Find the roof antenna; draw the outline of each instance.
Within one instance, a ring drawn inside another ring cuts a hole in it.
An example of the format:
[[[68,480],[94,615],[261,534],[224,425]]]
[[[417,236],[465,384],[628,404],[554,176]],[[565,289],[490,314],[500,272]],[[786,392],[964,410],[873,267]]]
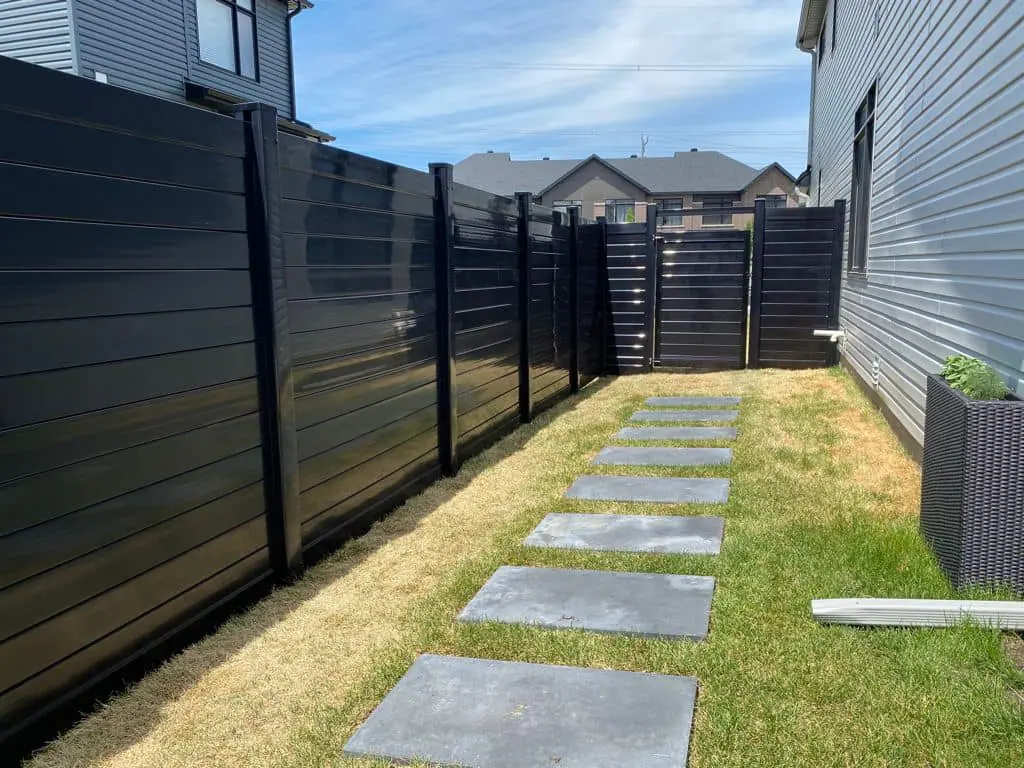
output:
[[[640,157],[645,159],[646,153],[646,148],[648,144],[650,136],[645,136],[641,135],[641,148]]]

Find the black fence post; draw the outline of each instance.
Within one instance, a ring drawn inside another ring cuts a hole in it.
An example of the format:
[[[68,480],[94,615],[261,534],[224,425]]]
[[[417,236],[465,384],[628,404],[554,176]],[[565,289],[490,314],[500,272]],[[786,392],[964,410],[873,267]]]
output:
[[[236,108],[236,115],[246,125],[246,194],[252,304],[256,339],[257,373],[260,407],[268,545],[273,569],[278,580],[289,581],[302,570],[302,542],[294,388],[282,232],[280,174],[276,109],[263,104],[243,104]]]
[[[646,273],[646,293],[645,332],[644,345],[647,370],[653,370],[656,350],[655,340],[656,326],[656,315],[658,272],[657,209],[656,204],[648,204],[646,212],[646,247],[645,251]]]
[[[608,376],[608,353],[609,339],[613,334],[608,259],[608,239],[607,218],[602,216],[597,218],[600,229],[600,247],[598,266],[598,281],[599,299],[597,303],[601,314],[601,331],[599,365],[599,372],[601,376]]]
[[[845,237],[846,203],[844,199],[834,201],[835,211],[834,217],[832,253],[830,268],[828,330],[838,330],[840,326],[840,313],[841,291],[843,272],[843,254]],[[840,356],[838,342],[830,346],[826,364],[833,366],[838,365]]]
[[[570,294],[569,299],[571,323],[570,332],[570,367],[569,372],[570,390],[572,394],[578,393],[580,389],[580,326],[581,320],[579,308],[580,280],[580,261],[579,248],[580,226],[578,209],[572,208],[569,213],[569,250]]]
[[[532,208],[532,193],[516,193],[518,205],[518,297],[520,324],[519,398],[520,422],[525,424],[532,420],[533,410],[531,355],[531,316],[532,266],[530,224],[530,219]]]
[[[748,345],[747,356],[747,367],[755,369],[760,367],[761,306],[766,224],[766,207],[764,199],[756,199],[755,206],[751,268]]]
[[[458,449],[458,416],[454,308],[453,250],[454,244],[454,211],[452,199],[454,184],[454,167],[446,163],[432,163],[429,167],[435,181],[434,217],[435,221],[435,281],[437,324],[438,450],[442,474],[449,476],[456,475],[459,466]]]

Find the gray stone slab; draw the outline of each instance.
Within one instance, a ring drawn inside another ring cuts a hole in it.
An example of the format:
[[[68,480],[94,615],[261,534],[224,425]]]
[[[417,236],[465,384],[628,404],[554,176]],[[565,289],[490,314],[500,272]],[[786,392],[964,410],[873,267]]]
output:
[[[458,616],[460,622],[490,621],[537,626],[554,629],[583,629],[596,632],[673,639],[703,640],[707,634],[715,581],[713,577],[650,573],[636,573],[513,566],[501,566]]]
[[[668,554],[716,555],[720,553],[724,531],[724,518],[708,516],[659,516],[556,513],[547,516],[524,541],[525,546],[541,548],[578,549],[597,551],[638,552]]]
[[[614,439],[631,440],[702,440],[735,439],[738,431],[733,427],[625,427],[614,435]]]
[[[577,479],[564,496],[583,500],[670,503],[724,503],[729,499],[729,480],[714,478],[655,478],[597,475],[584,475]]]
[[[730,464],[732,460],[732,450],[727,448],[713,448],[629,447],[611,446],[602,449],[591,463],[597,465],[638,466],[705,466]]]
[[[732,410],[663,410],[657,411],[643,410],[636,412],[630,417],[630,421],[637,422],[728,422],[735,421],[738,416],[738,411]]]
[[[733,396],[724,397],[649,397],[645,402],[646,406],[659,407],[722,407],[739,406],[742,398]]]
[[[422,655],[344,747],[344,754],[409,762],[419,759],[433,765],[476,768],[680,768],[686,764],[697,686],[695,678],[573,667]]]

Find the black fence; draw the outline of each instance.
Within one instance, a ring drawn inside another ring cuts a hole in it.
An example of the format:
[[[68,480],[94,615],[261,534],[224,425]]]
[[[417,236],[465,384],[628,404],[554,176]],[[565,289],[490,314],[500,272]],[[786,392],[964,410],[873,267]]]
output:
[[[653,338],[656,267],[656,249],[653,218],[649,218],[647,223],[606,223],[606,254],[608,310],[606,365],[610,374],[629,374],[650,371],[653,358]]]
[[[750,234],[741,230],[728,229],[703,231],[663,231],[658,238],[658,286],[656,304],[655,349],[654,364],[666,368],[697,369],[741,369],[745,367],[747,340]]]
[[[524,420],[587,383],[604,370],[594,330],[602,328],[603,229],[530,204],[522,215],[516,201],[453,184],[450,165],[425,173],[278,134],[273,109],[256,105],[241,107],[235,120],[0,57],[0,213],[0,548],[0,742],[94,689],[272,580],[289,578],[314,554],[350,536]]]
[[[798,368],[824,367],[838,364],[838,346],[828,338],[813,336],[814,330],[838,329],[845,216],[845,200],[828,207],[785,209],[764,209],[761,200],[756,213],[752,265],[752,300],[748,358],[749,367]]]

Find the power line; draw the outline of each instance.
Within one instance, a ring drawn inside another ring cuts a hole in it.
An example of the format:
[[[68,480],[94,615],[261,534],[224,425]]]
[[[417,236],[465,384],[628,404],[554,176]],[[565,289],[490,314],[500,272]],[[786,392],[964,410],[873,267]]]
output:
[[[423,69],[480,69],[514,71],[561,71],[645,73],[678,72],[738,73],[751,72],[784,72],[802,70],[806,68],[802,62],[790,65],[768,64],[737,64],[733,65],[719,64],[640,64],[565,63],[503,62],[453,62],[449,64],[436,62],[423,66]]]

